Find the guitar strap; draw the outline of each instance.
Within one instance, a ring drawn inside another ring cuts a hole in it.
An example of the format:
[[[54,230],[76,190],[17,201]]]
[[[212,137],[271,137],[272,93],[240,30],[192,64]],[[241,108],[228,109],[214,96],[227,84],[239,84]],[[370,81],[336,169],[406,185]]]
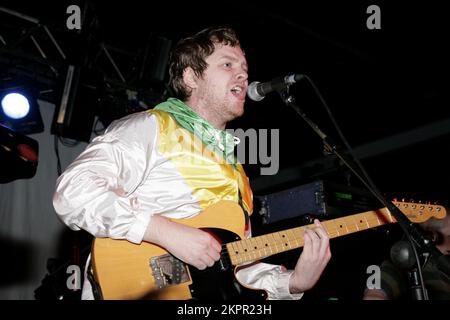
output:
[[[245,218],[245,230],[247,230],[249,225],[249,218],[250,216],[245,207],[243,204],[241,193],[241,191],[239,188],[239,204],[243,210]]]
[[[101,289],[94,276],[91,262],[91,258],[90,257],[86,272],[87,278],[91,285],[93,294],[95,300],[103,300]]]

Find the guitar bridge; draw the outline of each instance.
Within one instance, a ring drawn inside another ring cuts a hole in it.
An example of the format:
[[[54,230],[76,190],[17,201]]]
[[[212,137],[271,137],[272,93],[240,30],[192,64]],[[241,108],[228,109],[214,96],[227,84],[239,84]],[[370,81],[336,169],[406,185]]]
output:
[[[149,263],[156,286],[160,289],[176,285],[190,281],[190,279],[186,264],[185,264],[180,260],[169,254],[160,256],[152,257],[149,262]]]

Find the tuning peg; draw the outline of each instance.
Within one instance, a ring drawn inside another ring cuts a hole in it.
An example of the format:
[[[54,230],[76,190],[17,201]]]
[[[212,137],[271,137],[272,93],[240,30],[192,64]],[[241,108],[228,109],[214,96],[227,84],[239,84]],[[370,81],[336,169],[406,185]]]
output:
[[[405,198],[402,198],[402,202],[405,202]]]
[[[410,199],[409,202],[414,203],[414,199]]]

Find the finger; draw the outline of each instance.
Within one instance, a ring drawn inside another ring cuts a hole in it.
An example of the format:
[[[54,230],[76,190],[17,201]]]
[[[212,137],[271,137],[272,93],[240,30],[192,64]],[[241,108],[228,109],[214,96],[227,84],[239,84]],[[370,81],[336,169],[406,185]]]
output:
[[[207,265],[201,261],[199,261],[195,263],[194,266],[195,267],[200,270],[202,270],[206,269]]]
[[[310,260],[312,260],[316,259],[317,255],[318,246],[319,242],[319,238],[318,237],[313,230],[312,230],[308,228],[305,230],[305,234],[309,239],[309,256]]]
[[[329,237],[326,231],[321,223],[316,219],[314,222],[317,227],[314,230],[320,239],[318,247],[318,252],[319,258],[320,260],[324,260],[327,253],[327,250],[329,250]]]
[[[220,243],[212,236],[211,235],[208,245],[207,250],[207,254],[215,261],[219,260],[222,249],[222,247]]]
[[[218,253],[221,252],[222,248],[222,246],[219,241],[217,241],[212,235],[211,237],[211,245],[214,250]]]
[[[214,262],[219,260],[221,256],[220,257],[220,253],[216,252],[214,249],[210,248],[206,253],[209,258]]]
[[[205,261],[207,262],[205,262],[208,267],[212,267],[214,265],[215,261],[215,260],[210,257],[208,257],[210,258]]]
[[[318,250],[319,259],[323,262],[328,262],[328,261],[330,257],[330,248],[329,241],[326,239],[321,239],[320,244],[320,246]]]
[[[222,244],[215,240],[215,248],[219,254],[222,250]]]
[[[317,218],[316,220],[315,218],[314,223],[316,226],[315,230],[316,230],[321,238],[325,237],[329,238],[328,234],[324,226],[320,222]]]
[[[325,256],[327,263],[331,258],[331,250],[329,244],[326,251],[326,256]]]
[[[311,250],[312,254],[311,258],[314,260],[317,260],[319,256],[320,243],[320,239],[318,235],[313,228],[308,231],[310,232],[311,240]]]
[[[320,239],[321,243],[321,246],[325,245],[326,247],[329,243],[329,238],[328,234],[324,228],[320,223],[316,223],[317,227],[314,230],[317,235]]]
[[[302,254],[306,258],[310,258],[308,257],[312,256],[312,242],[311,238],[310,233],[306,227],[303,232],[304,246]]]

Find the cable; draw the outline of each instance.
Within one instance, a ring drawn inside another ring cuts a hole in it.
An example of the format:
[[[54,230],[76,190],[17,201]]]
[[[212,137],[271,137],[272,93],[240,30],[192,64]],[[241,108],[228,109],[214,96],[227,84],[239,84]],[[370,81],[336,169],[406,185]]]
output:
[[[416,248],[414,243],[409,234],[406,233],[406,235],[410,243],[413,250],[417,265],[419,277],[421,288],[423,294],[424,300],[429,300],[427,291],[425,287],[424,279],[423,278],[421,265]]]
[[[54,150],[56,155],[57,161],[57,171],[58,177],[62,174],[61,165],[60,157],[59,152],[58,140],[58,136],[54,135]]]

